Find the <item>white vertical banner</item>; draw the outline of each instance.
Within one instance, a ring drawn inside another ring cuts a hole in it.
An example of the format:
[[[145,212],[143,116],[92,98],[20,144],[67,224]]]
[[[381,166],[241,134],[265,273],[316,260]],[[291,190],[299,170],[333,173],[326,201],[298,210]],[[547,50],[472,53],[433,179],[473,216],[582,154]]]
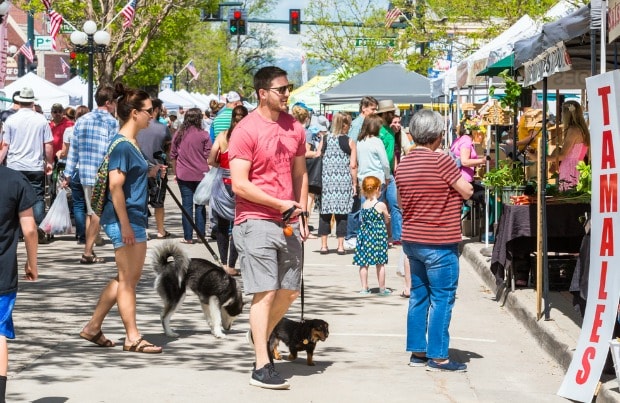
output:
[[[305,84],[308,80],[308,75],[307,62],[305,54],[302,54],[301,59],[301,68],[302,80],[302,84]]]
[[[580,402],[591,402],[607,356],[615,322],[620,294],[620,250],[619,246],[620,234],[615,234],[616,229],[620,230],[620,216],[618,212],[618,178],[620,171],[620,124],[618,111],[620,110],[620,70],[586,78],[591,140],[592,176],[590,270],[589,276],[587,305],[581,331],[572,361],[558,392],[559,395]]]
[[[7,72],[7,58],[8,48],[7,25],[7,21],[9,17],[8,14],[3,17],[3,21],[0,25],[0,88],[4,88]]]

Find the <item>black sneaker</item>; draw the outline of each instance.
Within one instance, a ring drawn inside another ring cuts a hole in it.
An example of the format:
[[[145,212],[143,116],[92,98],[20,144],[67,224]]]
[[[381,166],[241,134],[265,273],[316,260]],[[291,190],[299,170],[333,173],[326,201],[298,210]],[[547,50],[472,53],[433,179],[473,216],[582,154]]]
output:
[[[262,369],[254,370],[253,369],[250,381],[250,385],[256,386],[269,389],[289,389],[290,385],[286,380],[282,378],[280,374],[275,370],[274,364],[270,363],[261,368]]]
[[[441,364],[434,361],[434,360],[430,359],[427,363],[426,370],[434,372],[467,372],[467,365],[465,364],[454,361],[449,361],[446,363]]]

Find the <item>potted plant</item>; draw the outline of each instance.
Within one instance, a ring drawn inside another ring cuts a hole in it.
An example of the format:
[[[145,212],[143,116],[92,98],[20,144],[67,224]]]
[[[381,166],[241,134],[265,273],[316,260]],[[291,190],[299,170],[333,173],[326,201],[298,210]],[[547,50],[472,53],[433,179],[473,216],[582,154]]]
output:
[[[507,160],[500,160],[497,167],[490,170],[484,175],[483,180],[484,185],[501,192],[503,203],[509,203],[510,199],[510,196],[515,196],[522,195],[525,191],[525,176],[523,167],[521,163],[517,161]]]

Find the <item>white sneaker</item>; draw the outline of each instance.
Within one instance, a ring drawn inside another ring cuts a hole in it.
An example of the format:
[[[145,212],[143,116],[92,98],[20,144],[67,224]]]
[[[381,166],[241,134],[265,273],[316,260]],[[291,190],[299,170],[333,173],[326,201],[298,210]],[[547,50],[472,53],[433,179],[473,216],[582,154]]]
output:
[[[346,250],[354,250],[356,247],[356,238],[351,238],[349,239],[344,241],[344,246]]]

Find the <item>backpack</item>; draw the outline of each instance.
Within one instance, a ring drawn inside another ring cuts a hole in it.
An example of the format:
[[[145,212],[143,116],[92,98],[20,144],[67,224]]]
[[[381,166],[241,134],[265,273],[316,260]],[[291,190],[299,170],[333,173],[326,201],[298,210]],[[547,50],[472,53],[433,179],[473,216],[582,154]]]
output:
[[[91,206],[94,213],[98,216],[102,214],[107,197],[109,169],[108,171],[110,155],[114,148],[122,141],[127,141],[125,137],[120,137],[111,144],[99,168],[98,169],[91,197]]]
[[[447,153],[451,159],[455,162],[456,166],[456,167],[460,169],[462,165],[461,161],[460,156],[458,156],[453,152],[450,150],[449,149]]]

